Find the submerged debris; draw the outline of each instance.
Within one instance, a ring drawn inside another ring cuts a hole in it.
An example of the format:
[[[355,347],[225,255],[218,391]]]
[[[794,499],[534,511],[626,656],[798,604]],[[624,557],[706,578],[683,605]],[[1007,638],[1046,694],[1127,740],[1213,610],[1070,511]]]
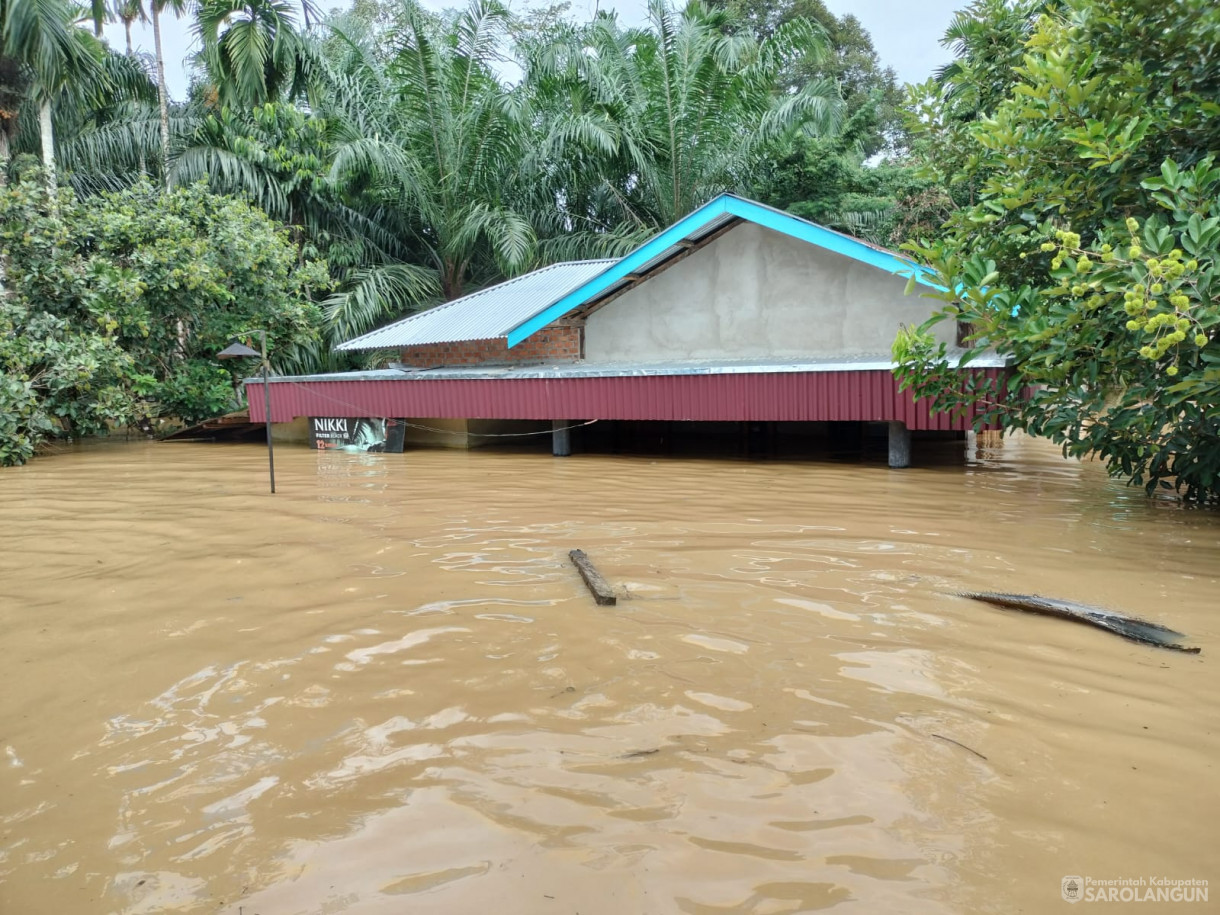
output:
[[[585,553],[579,549],[569,551],[569,557],[578,570],[586,585],[594,597],[596,604],[603,606],[614,606],[618,603],[613,590],[601,575],[593,566]]]
[[[983,760],[987,760],[987,756],[968,746],[952,738],[939,734],[933,733],[928,736],[935,738],[951,743],[968,751]]]
[[[1181,633],[1155,623],[1100,608],[1068,601],[1031,595],[985,592],[958,592],[960,596],[988,603],[1004,609],[1012,609],[1075,621],[1096,627],[1136,642],[1188,653],[1199,653],[1201,648],[1180,645],[1174,640],[1187,637]]]

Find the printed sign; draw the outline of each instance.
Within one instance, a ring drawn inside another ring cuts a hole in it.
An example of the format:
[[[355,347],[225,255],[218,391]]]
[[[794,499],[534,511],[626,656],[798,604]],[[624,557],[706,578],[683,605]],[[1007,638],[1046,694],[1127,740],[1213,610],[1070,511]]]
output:
[[[319,450],[333,450],[402,453],[406,428],[403,420],[375,418],[325,417],[310,417],[310,446]]]

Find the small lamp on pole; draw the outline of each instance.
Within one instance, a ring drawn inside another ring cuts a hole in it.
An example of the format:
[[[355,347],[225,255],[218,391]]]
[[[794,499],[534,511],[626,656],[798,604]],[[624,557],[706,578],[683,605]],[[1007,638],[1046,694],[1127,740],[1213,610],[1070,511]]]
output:
[[[273,495],[276,491],[275,485],[271,411],[269,387],[269,361],[267,356],[266,337],[265,329],[250,332],[260,334],[261,344],[261,352],[256,350],[237,340],[217,354],[217,358],[223,360],[239,358],[259,358],[261,363],[262,384],[264,396],[266,437],[269,464],[270,490]]]

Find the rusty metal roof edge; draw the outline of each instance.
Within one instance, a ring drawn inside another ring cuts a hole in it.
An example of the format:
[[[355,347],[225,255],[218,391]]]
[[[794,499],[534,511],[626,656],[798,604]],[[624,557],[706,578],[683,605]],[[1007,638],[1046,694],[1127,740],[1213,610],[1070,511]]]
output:
[[[596,378],[731,374],[820,373],[837,372],[893,371],[896,363],[880,354],[855,357],[829,357],[822,359],[777,360],[768,362],[746,361],[701,361],[658,363],[573,363],[511,364],[423,369],[390,369],[302,376],[272,376],[271,384],[295,383],[385,381],[415,381],[433,379],[526,379]],[[998,354],[980,356],[961,366],[962,353],[952,354],[958,368],[983,370],[1008,367],[1009,358]],[[246,383],[261,383],[261,377],[246,378]]]

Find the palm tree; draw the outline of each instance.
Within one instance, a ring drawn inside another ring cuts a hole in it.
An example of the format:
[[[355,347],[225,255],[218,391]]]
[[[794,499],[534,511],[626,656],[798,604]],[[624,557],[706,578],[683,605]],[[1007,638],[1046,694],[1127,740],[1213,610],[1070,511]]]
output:
[[[277,99],[284,93],[295,95],[300,91],[302,37],[296,29],[294,8],[285,0],[202,0],[196,25],[203,47],[203,58],[222,104],[249,106]]]
[[[144,7],[143,0],[115,0],[114,14],[123,24],[125,35],[127,56],[134,59],[135,55],[131,29],[133,23],[137,21],[146,22],[147,18]],[[144,175],[147,171],[145,157],[141,154],[139,158],[139,172]]]
[[[78,192],[89,193],[126,187],[146,173],[146,162],[158,159],[157,116],[157,87],[142,58],[107,49],[99,61],[103,77],[100,81],[69,80],[55,98],[53,122],[56,139],[55,156],[69,171],[71,183]]]
[[[547,197],[562,202],[554,219],[559,225],[601,227],[636,223],[649,229],[673,223],[719,192],[746,187],[764,146],[798,128],[816,136],[836,130],[844,108],[837,86],[828,80],[812,81],[797,91],[776,92],[785,62],[824,47],[825,33],[809,20],[791,19],[761,41],[746,31],[727,35],[725,10],[710,11],[696,0],[679,12],[663,0],[650,0],[648,25],[642,29],[622,29],[614,15],[601,14],[584,28],[560,28],[558,36],[522,48],[527,61],[525,87],[540,131],[529,166],[559,183],[537,182]],[[584,174],[597,176],[593,186]]]
[[[353,18],[335,27],[332,42],[311,64],[315,77],[310,104],[330,122],[336,139],[330,178],[346,189],[347,197],[390,227],[435,270],[444,299],[461,296],[468,283],[484,281],[495,273],[511,275],[531,265],[536,243],[527,215],[518,209],[519,166],[525,156],[526,126],[512,96],[497,79],[495,64],[507,34],[509,12],[496,0],[474,0],[458,15],[446,20],[429,13],[413,0],[398,9],[396,24],[386,36]]]
[[[115,16],[123,23],[126,42],[126,52],[128,56],[134,56],[134,49],[131,31],[132,24],[137,21],[144,22],[148,20],[144,7],[143,0],[116,0],[113,11]]]
[[[11,152],[11,142],[16,132],[26,100],[36,101],[41,152],[51,187],[55,184],[55,158],[52,101],[69,83],[98,84],[104,75],[98,65],[101,54],[101,44],[75,25],[80,10],[65,0],[0,0],[0,116],[0,171],[6,168]]]
[[[216,191],[241,193],[296,229],[304,244],[322,249],[333,270],[338,289],[327,303],[324,343],[333,344],[424,304],[459,296],[468,287],[528,268],[534,256],[534,239],[527,216],[514,209],[525,130],[510,93],[498,82],[493,64],[508,23],[507,11],[496,2],[476,2],[459,15],[444,20],[408,2],[388,32],[353,13],[332,20],[328,39],[301,43],[297,71],[310,75],[308,115],[283,102],[253,108],[226,106],[209,118],[173,164],[174,181],[189,182],[206,177]],[[321,347],[297,360],[315,367],[329,367],[331,356]]]
[[[543,40],[517,34],[524,80],[510,88],[497,77],[511,22],[499,0],[475,0],[462,12],[438,17],[410,0],[388,15],[361,8],[328,21],[326,35],[301,36],[293,30],[292,10],[265,0],[238,5],[231,0],[213,0],[199,22],[220,107],[202,101],[184,111],[178,135],[186,140],[166,176],[177,184],[206,179],[215,191],[243,195],[292,228],[305,254],[326,256],[337,288],[328,303],[324,344],[360,333],[386,318],[553,259],[621,251],[643,235],[686,214],[718,192],[747,185],[763,144],[791,131],[821,132],[834,128],[842,106],[834,85],[814,84],[801,92],[776,90],[776,75],[787,56],[818,42],[820,33],[806,23],[792,22],[766,40],[729,34],[696,2],[680,14],[657,2],[648,29],[623,29],[611,15],[580,28],[550,22]],[[79,160],[98,170],[108,161],[130,161],[138,136],[110,123],[87,135]],[[302,366],[325,367],[328,356],[323,346],[299,356]]]
[[[21,108],[35,82],[51,82],[75,53],[70,8],[60,0],[0,0],[0,171],[6,172],[11,153],[11,143],[16,134]]]
[[[177,17],[185,16],[191,5],[191,0],[150,0],[149,4],[153,29],[160,122],[161,151],[160,149],[161,171],[168,189],[169,183],[170,133],[167,84],[166,86],[164,57],[160,23],[161,14],[167,9]]]

